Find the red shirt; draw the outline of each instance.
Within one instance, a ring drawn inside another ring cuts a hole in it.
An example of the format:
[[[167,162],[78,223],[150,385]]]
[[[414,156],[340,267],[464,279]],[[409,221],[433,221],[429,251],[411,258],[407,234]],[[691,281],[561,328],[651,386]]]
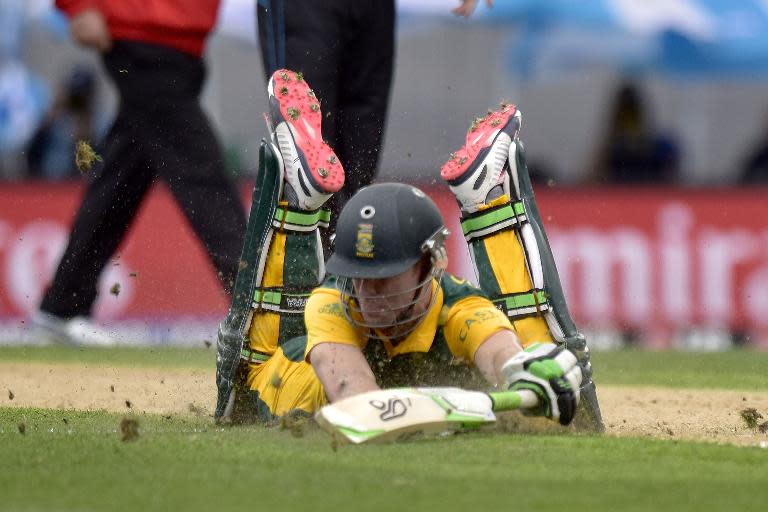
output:
[[[140,41],[168,46],[198,56],[202,55],[205,39],[215,23],[220,0],[56,0],[56,6],[70,18],[87,8],[94,8],[100,11],[105,18],[113,39]]]

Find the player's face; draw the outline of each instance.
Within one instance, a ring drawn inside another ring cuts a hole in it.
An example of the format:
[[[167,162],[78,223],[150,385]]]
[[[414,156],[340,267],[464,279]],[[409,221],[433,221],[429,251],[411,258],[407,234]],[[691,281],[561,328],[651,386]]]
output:
[[[420,314],[429,303],[431,285],[420,286],[424,278],[421,263],[418,263],[401,274],[389,278],[377,279],[353,279],[353,285],[355,289],[357,301],[362,315],[369,326],[383,328],[395,328],[407,326],[408,320],[416,314]]]

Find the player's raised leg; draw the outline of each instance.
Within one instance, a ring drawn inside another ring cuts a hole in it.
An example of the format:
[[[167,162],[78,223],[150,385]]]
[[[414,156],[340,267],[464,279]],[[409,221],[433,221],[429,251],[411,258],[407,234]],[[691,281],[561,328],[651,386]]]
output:
[[[576,328],[570,316],[552,255],[536,205],[525,161],[522,143],[519,138],[522,121],[521,113],[514,105],[502,104],[501,108],[473,121],[463,147],[451,155],[440,171],[457,198],[462,214],[461,225],[481,287],[490,295],[495,304],[508,314],[524,346],[537,341],[551,341],[563,343],[577,355],[583,367],[584,378],[581,393],[582,413],[577,416],[576,422],[587,429],[598,431],[604,430],[593,382],[588,350],[584,337]]]
[[[321,206],[345,183],[343,169],[333,152],[323,140],[320,128],[321,112],[318,101],[300,74],[279,69],[270,80],[268,88],[270,102],[271,140],[262,142],[257,181],[232,303],[227,317],[220,325],[217,360],[217,383],[219,390],[215,418],[248,417],[254,404],[270,406],[259,401],[258,390],[264,391],[262,379],[274,379],[261,370],[262,365],[276,354],[283,358],[281,344],[304,334],[303,311],[309,292],[321,282],[325,269],[318,228],[327,227],[331,214]],[[283,403],[290,403],[287,385],[281,394]],[[239,393],[232,392],[236,387],[241,388]]]
[[[318,208],[330,198],[331,194],[340,190],[344,183],[344,171],[335,153],[323,140],[321,132],[322,115],[319,100],[303,78],[302,74],[286,70],[278,70],[272,76],[268,85],[273,141],[278,147],[283,158],[286,186],[284,199],[301,210],[314,210]]]

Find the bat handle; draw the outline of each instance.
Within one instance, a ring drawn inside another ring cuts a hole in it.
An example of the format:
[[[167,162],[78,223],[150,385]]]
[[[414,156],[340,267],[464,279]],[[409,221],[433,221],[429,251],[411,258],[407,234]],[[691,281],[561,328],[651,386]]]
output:
[[[527,409],[537,407],[539,404],[538,396],[532,391],[528,390],[521,390],[519,391],[509,391],[491,392],[489,395],[492,401],[492,408],[494,412],[508,411],[523,408]]]

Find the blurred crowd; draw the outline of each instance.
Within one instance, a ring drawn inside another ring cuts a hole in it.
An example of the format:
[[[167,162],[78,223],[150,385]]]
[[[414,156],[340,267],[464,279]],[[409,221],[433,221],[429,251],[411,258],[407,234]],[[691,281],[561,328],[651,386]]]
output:
[[[55,83],[34,84],[28,78],[16,76],[13,67],[6,64],[2,67],[0,81],[0,180],[36,179],[53,181],[75,179],[80,176],[74,158],[76,141],[85,140],[98,152],[109,126],[108,115],[97,107],[98,88],[97,71],[92,65],[83,63],[75,66]],[[602,132],[595,141],[591,166],[584,174],[583,184],[685,184],[679,170],[684,149],[678,136],[657,126],[640,84],[625,79],[616,87]],[[733,175],[733,183],[755,184],[768,182],[768,120],[764,133],[756,138],[757,142],[744,156]],[[537,181],[546,182],[550,177],[551,169],[536,165],[536,155],[532,155],[533,164],[532,173]],[[37,114],[35,101],[48,105]],[[56,89],[52,94],[36,92],[40,89]],[[50,96],[49,102],[36,98]]]
[[[91,68],[78,66],[63,80],[49,106],[38,115],[33,112],[9,112],[13,108],[33,110],[33,105],[26,106],[18,99],[24,92],[7,91],[0,101],[5,100],[5,104],[0,103],[0,131],[8,135],[0,146],[0,176],[5,179],[32,179],[61,180],[75,178],[79,174],[75,165],[75,147],[78,140],[88,141],[92,146],[98,146],[107,125],[94,107],[95,76]],[[26,136],[10,138],[10,134],[22,132]],[[24,82],[19,82],[19,86],[25,86]]]
[[[80,178],[74,157],[77,140],[87,141],[98,154],[111,122],[111,113],[104,107],[101,70],[91,61],[77,63],[53,76],[38,77],[25,65],[18,25],[22,25],[22,2],[10,1],[0,5],[0,131],[0,181],[33,179],[42,180],[67,180]],[[681,164],[691,151],[681,134],[660,124],[651,96],[642,80],[619,78],[606,98],[601,128],[590,137],[589,157],[574,179],[562,179],[570,172],[576,175],[576,171],[561,169],[539,148],[529,152],[533,178],[541,182],[565,181],[569,184],[690,184],[690,179],[681,169]],[[743,155],[737,157],[722,184],[751,184],[768,182],[768,118],[764,130],[745,140]],[[249,175],[252,171],[239,161],[242,155],[232,149],[239,142],[223,140],[228,171],[236,176]],[[227,101],[237,102],[246,98],[228,98]],[[436,155],[437,162],[443,155]],[[573,126],[576,131],[583,127]]]
[[[60,180],[76,178],[79,174],[75,161],[76,141],[87,141],[98,154],[108,124],[95,108],[95,95],[96,81],[94,71],[86,66],[77,66],[63,81],[44,117],[40,121],[23,152],[26,169],[25,177],[31,179]]]

